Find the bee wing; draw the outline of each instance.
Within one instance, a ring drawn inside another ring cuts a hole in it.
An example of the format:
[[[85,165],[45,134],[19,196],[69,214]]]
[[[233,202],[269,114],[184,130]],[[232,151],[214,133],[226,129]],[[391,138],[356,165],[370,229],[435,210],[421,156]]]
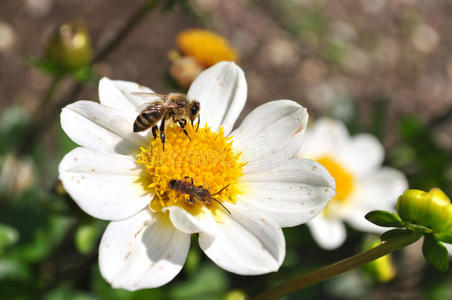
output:
[[[142,98],[144,99],[148,99],[161,100],[161,99],[165,100],[167,99],[167,95],[155,93],[147,92],[132,92],[131,94]]]
[[[130,94],[140,97],[144,100],[149,100],[143,102],[135,108],[136,112],[141,112],[144,110],[153,103],[159,101],[165,101],[167,97],[167,95],[149,92],[133,92]]]
[[[136,112],[140,113],[144,111],[146,109],[153,104],[156,104],[157,105],[156,101],[148,101],[144,102],[139,105],[135,108]],[[156,99],[157,101],[160,99]]]

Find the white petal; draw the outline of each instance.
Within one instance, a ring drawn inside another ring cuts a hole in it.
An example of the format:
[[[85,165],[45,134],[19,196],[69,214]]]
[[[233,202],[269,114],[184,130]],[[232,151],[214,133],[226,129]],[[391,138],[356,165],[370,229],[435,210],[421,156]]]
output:
[[[133,122],[136,118],[138,114],[135,108],[145,101],[140,97],[132,94],[134,92],[153,92],[152,90],[133,82],[127,81],[111,80],[105,76],[99,82],[99,100],[101,104],[112,107],[121,112],[123,117],[127,119],[129,122]]]
[[[213,218],[210,212],[207,208],[203,208],[203,213],[195,217],[191,214],[185,210],[179,207],[175,206],[170,206],[162,209],[162,213],[168,211],[170,219],[174,227],[181,231],[189,234],[201,232],[211,235],[217,234],[217,227]]]
[[[315,159],[321,156],[335,154],[337,153],[347,145],[350,139],[348,132],[344,125],[338,121],[326,118],[322,118],[315,121],[312,125],[307,128],[304,139],[303,144],[298,156]]]
[[[99,265],[102,276],[115,288],[120,288],[133,291],[138,289],[159,287],[171,281],[180,271],[186,259],[190,242],[190,236],[175,229],[164,214],[150,214],[147,210],[143,211],[132,217],[121,221],[114,221],[109,224],[102,238],[99,250]]]
[[[448,251],[449,255],[450,257],[452,254],[452,244],[444,243],[443,242],[444,247],[445,245]]]
[[[256,209],[260,210],[275,220],[279,226],[284,227],[295,226],[306,222],[318,215],[322,210],[328,201],[334,197],[335,193],[335,184],[334,180],[324,167],[318,163],[314,161],[306,159],[293,159],[288,163],[259,174],[246,174],[242,179],[245,184],[246,190],[244,194],[239,195],[239,200],[247,203]]]
[[[80,147],[73,150],[64,157],[59,166],[59,177],[65,188],[77,204],[87,213],[97,218],[107,220],[116,220],[126,218],[138,212],[148,205],[153,196],[144,190],[142,186],[137,182],[141,171],[137,167],[133,158],[128,156],[99,152],[89,149]]]
[[[242,158],[249,163],[244,168],[245,172],[256,172],[274,167],[291,159],[299,150],[302,144],[304,131],[308,120],[308,114],[305,108],[293,101],[287,100],[280,100],[266,103],[258,107],[254,110],[245,118],[240,127],[232,132],[234,147],[242,152]]]
[[[346,238],[346,232],[344,224],[340,220],[334,219],[330,219],[326,218],[322,215],[319,216],[310,221],[308,224],[314,239],[320,247],[330,250],[337,248],[342,245]]]
[[[217,131],[220,125],[224,128],[225,135],[228,135],[244,106],[246,101],[247,93],[247,84],[242,69],[232,62],[220,62],[201,73],[194,81],[190,87],[188,93],[189,99],[200,101],[201,111],[200,109],[201,127],[206,123],[211,127],[212,131]]]
[[[371,175],[364,178],[360,178],[356,188],[357,189],[350,201],[353,205],[344,216],[349,223],[355,228],[359,230],[373,232],[380,232],[381,227],[376,226],[369,222],[364,218],[365,214],[372,210],[394,210],[398,198],[408,187],[408,183],[404,175],[396,169],[384,167]]]
[[[360,175],[366,175],[378,169],[382,164],[384,157],[384,150],[380,142],[373,136],[369,134],[360,134],[353,137],[349,143],[342,149],[339,155],[341,160],[346,168],[355,174]]]
[[[127,121],[120,112],[110,107],[104,106],[91,101],[78,101],[63,108],[61,115],[61,126],[66,133],[73,141],[82,146],[99,151],[115,152],[121,154],[131,154],[138,150],[139,146],[146,143],[146,139],[133,132],[133,124]]]
[[[224,213],[223,218],[223,222],[218,222],[218,234],[214,237],[201,232],[199,235],[199,240],[200,246],[209,258],[222,268],[231,272],[242,275],[257,275],[277,271],[282,263],[285,255],[285,241],[282,231],[272,219],[245,205],[236,202],[236,204],[227,206],[231,213],[231,215]]]

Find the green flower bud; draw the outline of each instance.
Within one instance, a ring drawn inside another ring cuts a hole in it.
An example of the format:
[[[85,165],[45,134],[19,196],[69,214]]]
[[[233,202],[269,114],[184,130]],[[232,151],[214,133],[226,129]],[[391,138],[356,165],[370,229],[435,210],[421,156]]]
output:
[[[452,205],[449,198],[439,188],[433,188],[428,193],[420,190],[406,190],[403,195],[399,197],[397,204],[397,211],[400,217],[406,222],[427,226],[437,233],[445,233],[452,232]]]
[[[244,300],[248,297],[247,296],[245,292],[241,290],[236,289],[228,292],[225,298],[227,300]]]
[[[397,272],[392,262],[392,259],[390,254],[379,258],[364,265],[364,270],[376,280],[380,282],[387,282],[392,280],[395,276]],[[365,242],[363,246],[363,250],[368,250],[377,246],[380,245],[379,239],[374,239],[369,238]]]
[[[70,22],[62,25],[52,34],[47,43],[46,50],[46,58],[60,70],[63,71],[75,71],[87,64],[92,59],[92,50],[90,38],[85,26],[80,22]]]

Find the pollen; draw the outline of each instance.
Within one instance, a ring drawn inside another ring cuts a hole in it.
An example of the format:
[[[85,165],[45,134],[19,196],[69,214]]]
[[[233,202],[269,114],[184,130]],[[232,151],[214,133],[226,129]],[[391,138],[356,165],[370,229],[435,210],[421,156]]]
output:
[[[191,140],[186,136],[178,126],[168,126],[165,130],[165,147],[164,151],[159,137],[150,140],[149,145],[140,148],[140,152],[136,157],[136,162],[144,168],[139,182],[147,189],[154,192],[155,196],[150,201],[150,208],[154,211],[159,211],[165,207],[175,205],[185,209],[194,215],[200,213],[203,205],[207,206],[215,216],[219,210],[224,210],[215,200],[207,204],[195,200],[194,204],[188,203],[189,195],[172,190],[168,185],[171,180],[184,180],[190,182],[192,178],[195,186],[202,186],[214,194],[226,186],[230,185],[220,193],[214,196],[217,201],[222,202],[236,203],[239,192],[239,179],[243,174],[242,168],[246,163],[240,160],[241,153],[234,152],[231,137],[226,138],[221,127],[218,132],[211,131],[209,127],[200,128],[196,133],[196,126],[187,124],[186,128]]]
[[[221,61],[231,61],[238,62],[238,53],[229,43],[226,39],[221,36],[210,31],[198,29],[191,29],[186,31],[179,33],[176,39],[177,46],[184,55],[193,57],[197,62],[205,67],[213,66],[215,64]]]
[[[330,201],[324,211],[326,214],[333,213],[331,210],[333,207],[337,207],[339,205],[343,205],[347,204],[349,197],[353,190],[354,186],[354,177],[347,170],[343,168],[341,164],[334,159],[328,156],[323,156],[316,159],[317,162],[324,166],[335,180],[336,182],[336,194],[334,198]]]

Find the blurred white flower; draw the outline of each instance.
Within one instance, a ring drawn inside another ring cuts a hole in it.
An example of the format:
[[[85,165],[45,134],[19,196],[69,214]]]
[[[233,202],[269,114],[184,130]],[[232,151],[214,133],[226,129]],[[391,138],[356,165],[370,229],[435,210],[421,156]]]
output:
[[[198,233],[200,247],[217,265],[231,272],[244,275],[257,275],[278,270],[285,256],[285,242],[281,227],[294,226],[308,221],[318,214],[334,195],[334,180],[320,164],[311,160],[295,158],[301,144],[308,116],[305,108],[290,100],[273,101],[260,106],[250,113],[236,130],[231,131],[246,101],[247,87],[243,71],[234,63],[221,62],[201,73],[189,88],[188,97],[200,101],[202,125],[198,132],[188,123],[187,128],[191,141],[178,128],[167,121],[165,152],[159,138],[153,140],[151,132],[135,133],[131,130],[137,114],[136,109],[143,100],[131,92],[149,89],[135,83],[104,78],[99,83],[100,104],[89,101],[78,101],[64,108],[61,115],[61,124],[66,133],[80,146],[65,156],[59,167],[60,178],[69,194],[85,212],[97,218],[111,221],[104,234],[99,248],[99,265],[102,276],[115,287],[130,290],[157,287],[167,283],[179,273],[186,259],[192,233]],[[228,185],[230,186],[215,197],[229,210],[229,215],[217,202],[187,204],[188,195],[178,193],[168,187],[169,180],[183,180],[184,176],[193,177],[195,185],[202,185],[213,193]]]
[[[351,137],[341,122],[329,119],[320,119],[307,129],[302,148],[299,152],[299,156],[311,158],[322,164],[330,173],[336,181],[336,196],[327,205],[320,215],[308,223],[314,238],[320,246],[326,249],[333,249],[338,247],[346,240],[346,232],[343,221],[348,222],[354,229],[370,232],[382,232],[383,228],[372,224],[364,218],[365,214],[372,210],[393,210],[397,199],[408,186],[405,176],[395,169],[381,166],[384,158],[384,150],[381,144],[374,136],[367,134],[361,134]]]

